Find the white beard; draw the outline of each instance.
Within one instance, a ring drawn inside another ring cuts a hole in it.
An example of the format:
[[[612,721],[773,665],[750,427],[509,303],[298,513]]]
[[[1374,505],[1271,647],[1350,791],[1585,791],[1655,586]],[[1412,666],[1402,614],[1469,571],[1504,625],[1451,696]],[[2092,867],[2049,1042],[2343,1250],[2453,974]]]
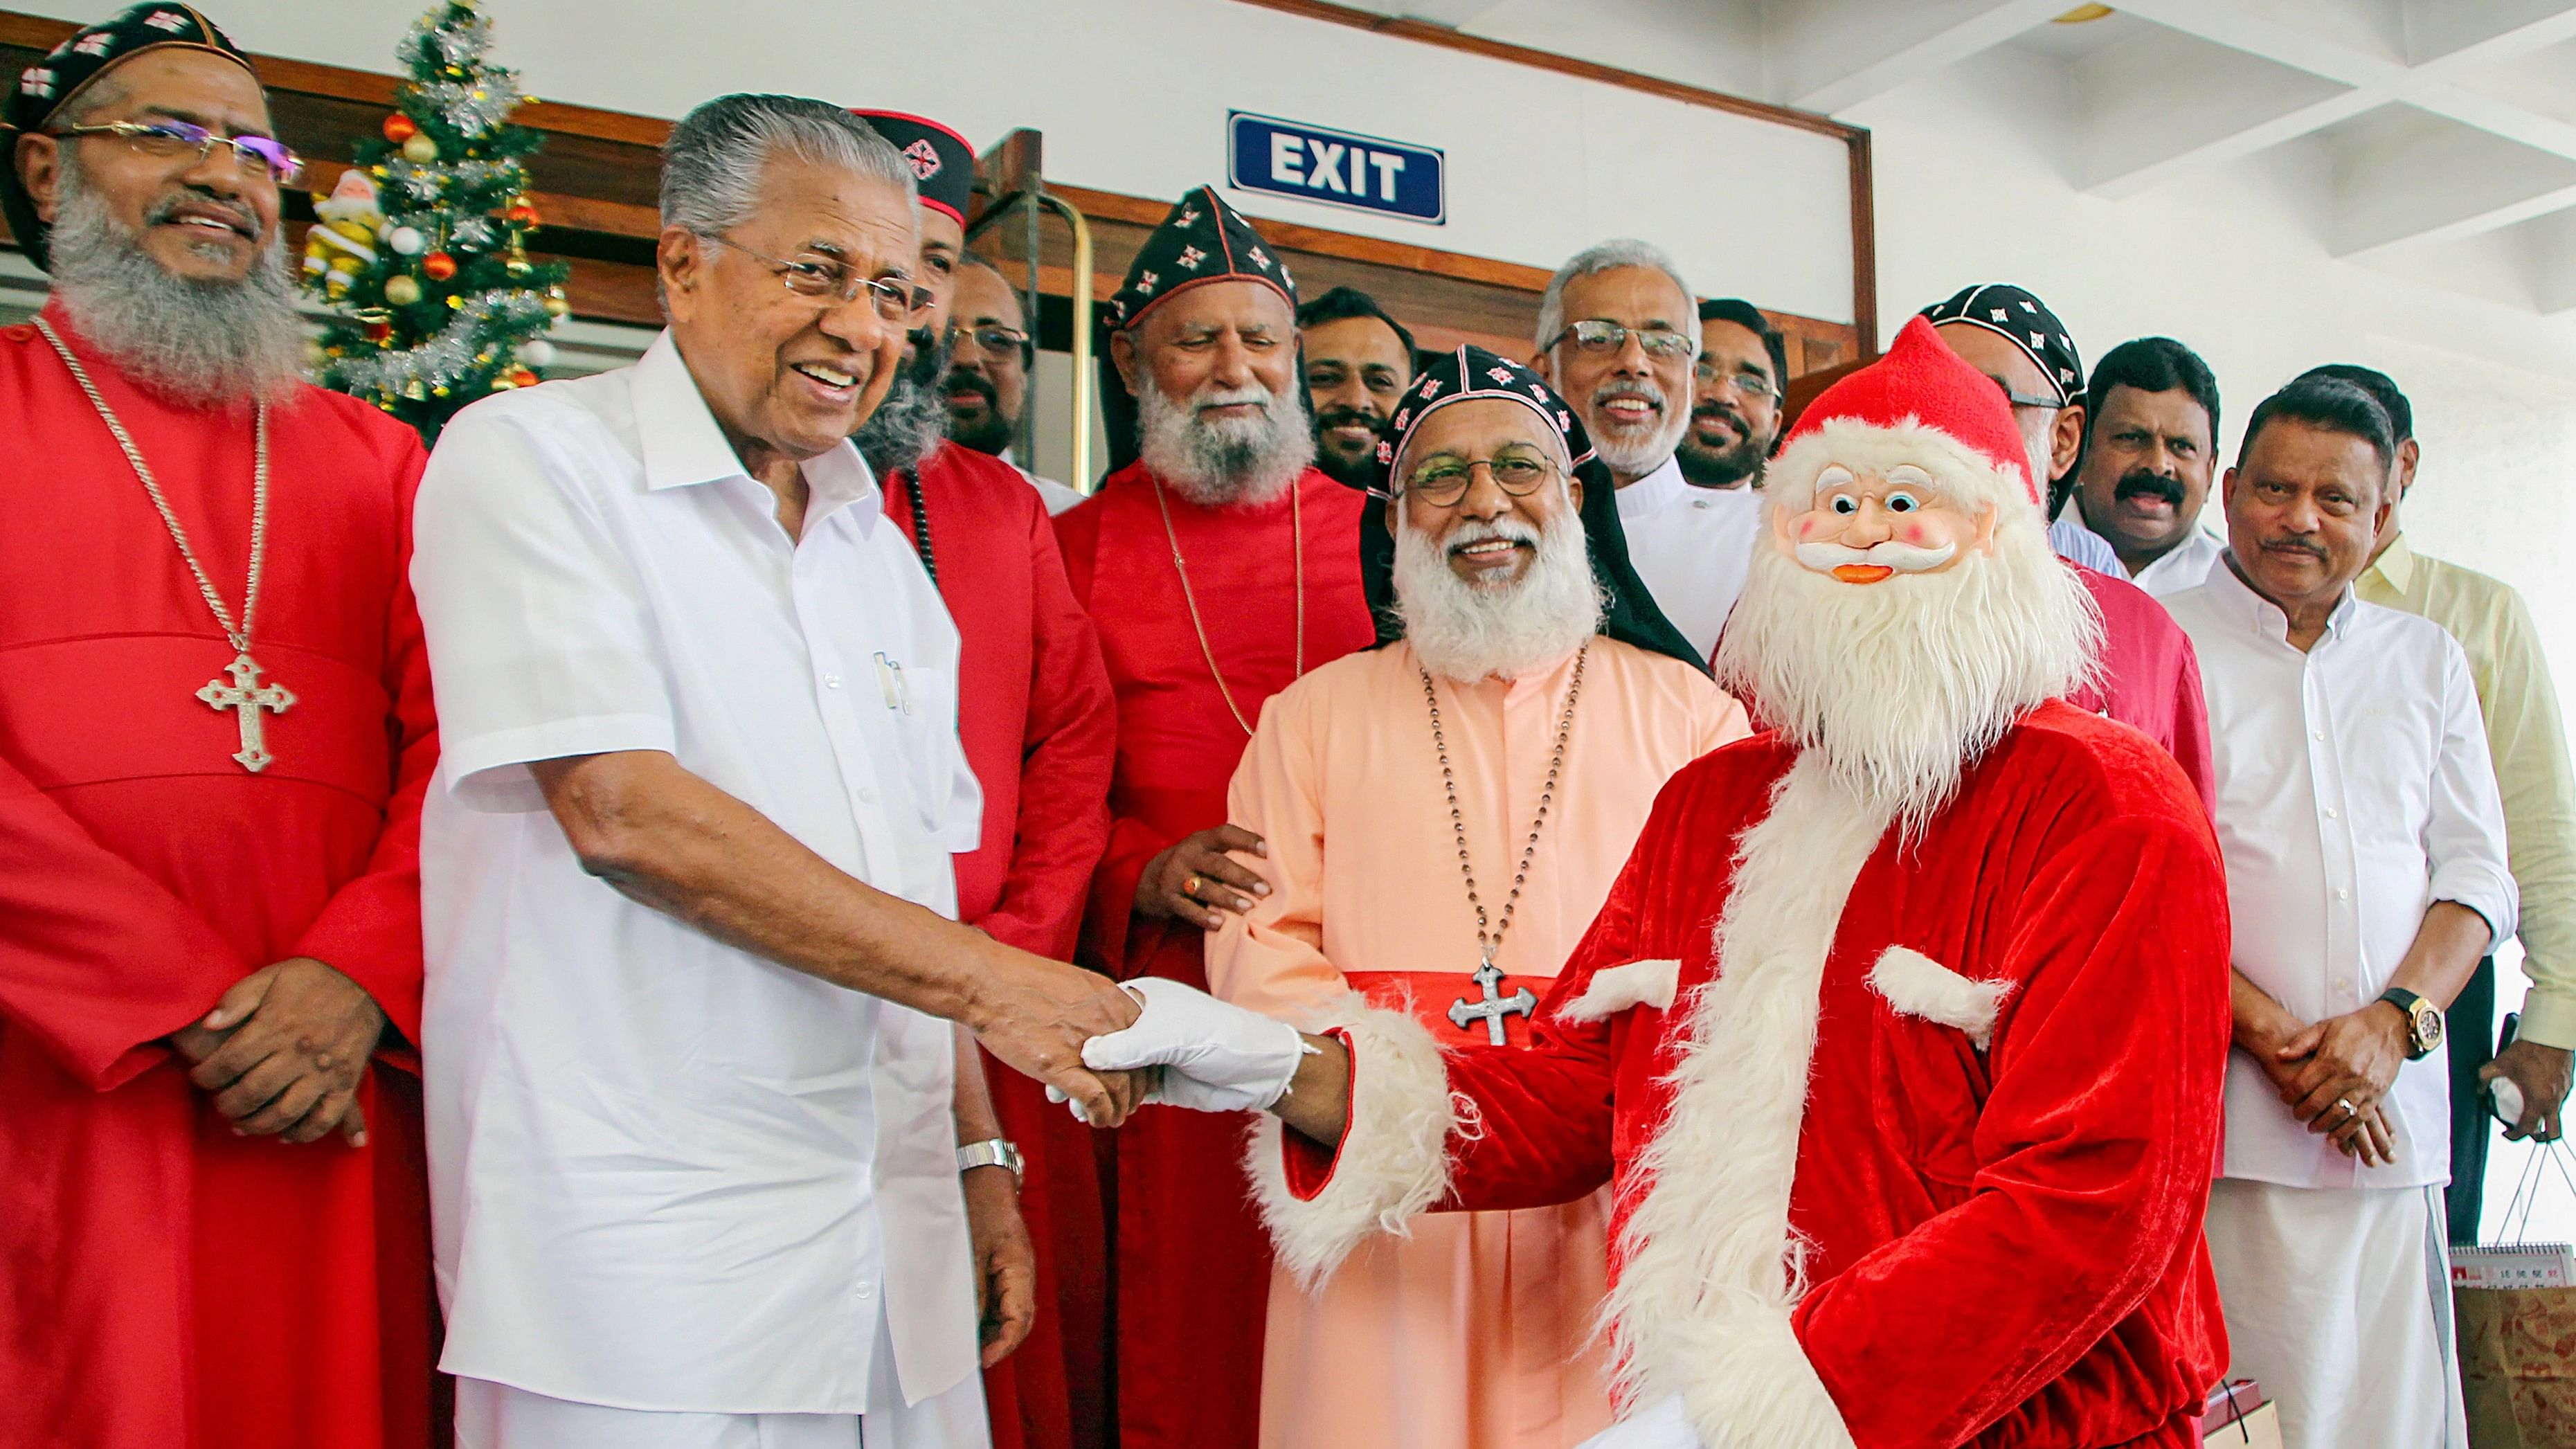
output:
[[[1599,631],[1604,602],[1591,570],[1587,540],[1580,518],[1570,506],[1559,509],[1542,531],[1510,518],[1490,525],[1463,524],[1442,542],[1404,523],[1399,510],[1393,575],[1396,613],[1417,655],[1433,675],[1466,684],[1490,677],[1515,678],[1551,667]],[[1479,587],[1456,576],[1445,554],[1449,547],[1498,536],[1536,543],[1536,554],[1518,580],[1502,587]]]
[[[1687,393],[1676,402],[1651,382],[1624,380],[1596,389],[1591,413],[1585,419],[1597,457],[1616,474],[1640,478],[1657,471],[1672,457],[1690,428],[1690,397]],[[1662,403],[1661,422],[1653,432],[1640,435],[1626,430],[1610,428],[1596,420],[1607,416],[1602,404],[1608,397],[1620,395],[1648,395]]]
[[[1138,394],[1140,459],[1155,476],[1203,507],[1262,507],[1282,497],[1314,459],[1316,444],[1295,394],[1201,387],[1185,404],[1172,402],[1149,378]],[[1198,410],[1209,405],[1260,402],[1262,415],[1248,420],[1201,421]]]
[[[51,289],[84,339],[105,354],[133,381],[174,402],[191,407],[243,406],[257,401],[282,402],[302,379],[305,341],[295,286],[284,264],[282,227],[239,282],[205,282],[175,276],[146,254],[134,232],[110,214],[104,200],[85,185],[67,147],[62,171],[63,203],[50,237]]]
[[[1947,571],[1898,575],[1868,586],[1847,584],[1803,567],[1767,538],[1757,546],[1749,581],[1726,626],[1714,664],[1720,681],[1755,701],[1760,717],[1796,746],[1823,759],[1838,784],[1863,805],[1901,823],[1913,837],[1949,799],[1964,772],[2029,709],[2087,683],[2095,671],[2103,633],[2098,611],[2079,580],[2052,553],[2034,508],[1999,519],[1993,556],[1971,551]]]

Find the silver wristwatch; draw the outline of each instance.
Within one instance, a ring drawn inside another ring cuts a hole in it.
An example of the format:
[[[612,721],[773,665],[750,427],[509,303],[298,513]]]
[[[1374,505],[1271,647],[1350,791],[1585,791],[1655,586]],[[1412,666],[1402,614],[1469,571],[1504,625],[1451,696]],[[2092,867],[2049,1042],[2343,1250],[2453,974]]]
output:
[[[1009,1168],[1017,1181],[1025,1176],[1025,1161],[1023,1155],[1016,1145],[1007,1139],[997,1137],[961,1146],[956,1154],[960,1173],[980,1167],[999,1166]]]

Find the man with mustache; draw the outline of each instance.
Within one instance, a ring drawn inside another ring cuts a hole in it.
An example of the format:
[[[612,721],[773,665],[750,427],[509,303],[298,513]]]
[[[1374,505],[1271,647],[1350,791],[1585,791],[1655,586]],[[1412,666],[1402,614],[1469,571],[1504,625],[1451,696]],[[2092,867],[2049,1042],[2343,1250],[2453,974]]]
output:
[[[1415,350],[1412,335],[1366,294],[1348,286],[1338,286],[1298,308],[1307,405],[1314,420],[1318,468],[1346,486],[1365,489],[1375,485],[1380,464],[1376,454],[1399,397],[1413,379]]]
[[[978,849],[982,794],[958,738],[959,635],[850,439],[891,388],[908,327],[922,309],[915,169],[903,154],[848,110],[806,97],[731,94],[699,105],[674,125],[662,153],[657,281],[670,326],[632,367],[483,399],[444,430],[420,489],[418,581],[446,748],[423,818],[422,882],[430,962],[423,1033],[440,1277],[461,1449],[703,1449],[750,1444],[981,1446],[989,1439],[977,1364],[1026,1329],[1026,1256],[993,1249],[1010,1213],[1009,1161],[973,1045],[1071,1095],[1104,1126],[1133,1104],[1136,1086],[1079,1069],[1076,1042],[1131,1013],[1112,983],[956,922],[955,855]]]
[[[1313,1035],[1158,982],[1134,1028],[1085,1045],[1087,1062],[1165,1066],[1164,1096],[1273,1111],[1249,1154],[1283,1258],[1316,1274],[1368,1272],[1388,1230],[1426,1211],[1529,1209],[1612,1189],[1613,1278],[1608,1303],[1621,1423],[1593,1449],[1905,1449],[1966,1445],[2075,1449],[2187,1444],[2224,1355],[2214,1286],[2197,1229],[2216,1143],[2227,1030],[2226,883],[2204,810],[2168,756],[2061,698],[2086,671],[2098,635],[2086,594],[2052,551],[2007,403],[1916,319],[1886,354],[1811,403],[1769,469],[1770,521],[1717,664],[1771,728],[1686,766],[1665,786],[1604,906],[1540,1006],[1528,1045],[1451,1050],[1411,1014],[1357,1001]]]
[[[2236,1049],[2227,1063],[2225,1156],[2206,1219],[2238,1375],[2255,1377],[2280,1405],[2284,1443],[2296,1449],[2406,1449],[2466,1443],[2451,1320],[2441,1189],[2451,1167],[2443,1013],[2493,945],[2516,930],[2517,886],[2507,866],[2505,823],[2468,663],[2459,645],[2432,621],[2357,600],[2352,590],[2396,501],[2389,477],[2396,450],[2385,412],[2368,394],[2340,379],[2300,379],[2257,406],[2223,488],[2229,547],[2205,585],[2166,600],[2200,650],[2218,753],[2217,831],[2226,862]]]
[[[1263,717],[1230,790],[1229,816],[1271,843],[1252,863],[1271,890],[1209,940],[1208,973],[1214,995],[1307,1027],[1342,1018],[1349,993],[1410,1016],[1452,1053],[1529,1041],[1529,1004],[1559,970],[1600,903],[1666,777],[1746,730],[1742,708],[1714,686],[1629,568],[1611,488],[1570,408],[1527,369],[1468,346],[1439,357],[1391,411],[1397,421],[1362,538],[1381,644],[1321,668],[1284,692]],[[1591,1330],[1605,1287],[1604,1201],[1596,1194],[1565,1205],[1429,1219],[1322,1284],[1307,1285],[1291,1261],[1272,1272],[1263,1371],[1262,1449],[1566,1449],[1608,1424],[1606,1363]]]
[[[955,275],[949,339],[950,366],[944,384],[949,437],[963,447],[1007,462],[1039,493],[1049,514],[1058,514],[1081,502],[1083,496],[1067,485],[1020,468],[1011,454],[1027,399],[1029,370],[1036,351],[1019,294],[990,262],[969,252],[962,257]]]
[[[2576,1046],[2576,985],[2567,968],[2576,953],[2576,778],[2570,767],[2562,718],[2539,633],[2520,594],[2502,582],[2415,550],[2402,534],[2401,513],[2421,457],[2408,398],[2384,372],[2352,364],[2327,364],[2301,375],[2346,380],[2370,394],[2389,418],[2397,446],[2390,482],[2398,501],[2374,541],[2372,562],[2353,586],[2362,601],[2433,619],[2462,646],[2477,691],[2506,819],[2509,859],[2522,901],[2517,923],[2531,985],[2513,1042],[2494,1052],[2495,965],[2486,959],[2446,1013],[2452,1100],[2452,1181],[2445,1195],[2452,1242],[2477,1241],[2493,1106],[2507,1118],[2507,1139],[2557,1140]]]
[[[2071,702],[2134,727],[2172,753],[2206,801],[2211,798],[2210,741],[2199,675],[2189,639],[2150,595],[2120,576],[2125,571],[2101,539],[2072,519],[2059,518],[2049,526],[2050,541],[2091,597],[2102,624],[2100,668],[2068,695]],[[2085,408],[2073,389],[2084,374],[2071,336],[2044,302],[2022,289],[2004,284],[1973,286],[1922,312],[1943,340],[2005,396],[2021,438],[2032,478],[2070,480],[2084,438]],[[2062,489],[2044,495],[2052,509],[2063,508]]]
[[[1692,425],[1695,362],[1702,343],[1696,298],[1667,253],[1641,240],[1614,239],[1580,251],[1556,271],[1541,297],[1533,367],[1575,407],[1616,487],[1623,530],[1632,543],[1632,561],[1660,608],[1704,659],[1709,656],[1743,585],[1760,519],[1760,499],[1750,490],[1692,489],[1675,452]]]
[[[2214,373],[2192,350],[2168,337],[2148,337],[2120,344],[2098,360],[2087,387],[2083,450],[2075,477],[2074,498],[2086,527],[2111,545],[2128,579],[2159,598],[2204,583],[2224,545],[2199,523],[2214,471],[2220,400]]]
[[[978,843],[955,857],[958,919],[1009,945],[1055,960],[1071,960],[1088,882],[1108,839],[1107,796],[1116,731],[1113,701],[1092,622],[1073,596],[1044,503],[1009,463],[950,441],[941,367],[957,301],[964,297],[963,214],[971,202],[974,150],[959,134],[934,121],[900,112],[859,110],[855,113],[904,156],[917,182],[921,272],[931,303],[911,320],[905,372],[854,439],[882,480],[887,516],[902,530],[960,633],[956,729],[984,798]],[[1098,1253],[1103,1221],[1091,1133],[1046,1099],[1038,1082],[997,1068],[987,1074],[1002,1133],[1018,1147],[1020,1170],[980,1169],[964,1175],[967,1191],[991,1197],[978,1223],[1011,1228],[1024,1208],[1028,1234],[1005,1234],[982,1246],[1034,1277],[1035,1320],[997,1321],[986,1351],[986,1383],[998,1449],[1061,1449],[1102,1436],[1106,1288]]]
[[[438,758],[429,673],[406,571],[422,452],[415,434],[359,400],[306,386],[297,294],[281,250],[280,191],[298,177],[247,57],[194,8],[142,3],[69,36],[10,88],[0,199],[19,247],[53,282],[38,317],[0,332],[0,477],[10,521],[0,560],[0,1144],[0,1443],[86,1449],[153,1443],[224,1449],[423,1449],[432,1441],[432,1324],[418,1085],[422,963],[417,861],[421,797]]]
[[[1209,186],[1188,192],[1140,249],[1109,307],[1115,328],[1101,374],[1114,468],[1091,499],[1055,519],[1075,594],[1096,621],[1118,707],[1118,749],[1110,797],[1112,835],[1085,910],[1081,959],[1125,982],[1149,975],[1205,984],[1204,939],[1267,890],[1257,873],[1227,852],[1260,853],[1261,837],[1227,821],[1225,789],[1268,699],[1301,676],[1373,640],[1355,547],[1364,496],[1319,472],[1298,389],[1294,285],[1284,260]],[[1112,1235],[1118,1442],[1128,1449],[1248,1446],[1256,1440],[1268,1256],[1238,1178],[1208,1170],[1236,1153],[1243,1122],[1157,1108],[1115,1134]]]
[[[1684,479],[1696,487],[1716,489],[1760,488],[1762,469],[1779,435],[1787,371],[1785,338],[1750,303],[1729,297],[1700,303],[1701,348],[1695,369],[1691,424],[1677,447],[1676,454]]]

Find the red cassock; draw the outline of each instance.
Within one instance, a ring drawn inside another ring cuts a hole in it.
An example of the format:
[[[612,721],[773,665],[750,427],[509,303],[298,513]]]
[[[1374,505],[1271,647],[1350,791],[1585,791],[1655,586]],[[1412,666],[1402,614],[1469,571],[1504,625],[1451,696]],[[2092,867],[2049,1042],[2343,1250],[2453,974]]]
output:
[[[1680,1394],[1709,1443],[1751,1449],[1921,1449],[2198,1444],[2191,1420],[2227,1363],[2223,1325],[2201,1231],[2229,1042],[2227,902],[2213,830],[2174,763],[2135,733],[2054,702],[2034,711],[1983,759],[1917,841],[1903,842],[1771,733],[1719,749],[1669,782],[1606,905],[1543,1006],[1532,1046],[1447,1055],[1369,1047],[1381,1025],[1358,1023],[1351,1130],[1336,1161],[1307,1144],[1254,1159],[1270,1175],[1283,1255],[1328,1261],[1371,1197],[1426,1159],[1418,1138],[1399,1163],[1383,1125],[1458,1093],[1449,1176],[1426,1187],[1444,1208],[1512,1208],[1566,1201],[1613,1182],[1613,1299],[1643,1401]]]
[[[2195,652],[2187,635],[2154,598],[2125,579],[2117,579],[2069,562],[2100,610],[2105,628],[2099,681],[2069,697],[2072,703],[2134,727],[2166,747],[2182,767],[2206,809],[2214,809],[2215,776],[2205,700]]]
[[[1204,509],[1164,486],[1170,533],[1151,476],[1139,464],[1108,476],[1096,497],[1055,518],[1074,592],[1090,609],[1117,697],[1118,732],[1110,846],[1092,885],[1081,942],[1085,963],[1120,979],[1153,974],[1207,987],[1200,927],[1132,916],[1133,893],[1150,859],[1187,835],[1225,823],[1226,789],[1263,703],[1297,676],[1300,537],[1302,541],[1304,667],[1310,669],[1374,642],[1359,571],[1359,519],[1366,497],[1309,468],[1297,482],[1295,514],[1288,499],[1257,509]],[[1207,1449],[1256,1443],[1262,1335],[1270,1257],[1232,1164],[1247,1124],[1242,1117],[1149,1106],[1104,1142],[1112,1163],[1114,1378],[1121,1449]],[[1209,667],[1211,654],[1243,722],[1238,722]],[[1176,547],[1185,565],[1195,611],[1173,559]]]
[[[961,634],[959,733],[984,797],[981,844],[956,860],[959,918],[1010,945],[1055,959],[1072,960],[1084,897],[1109,835],[1108,795],[1116,737],[1115,705],[1092,624],[1071,592],[1054,531],[1038,493],[1008,464],[949,442],[920,464],[920,480],[898,471],[886,481],[888,513],[920,547],[925,516],[938,589]],[[1021,1206],[1038,1249],[1039,1318],[1023,1347],[984,1376],[996,1449],[1092,1449],[1106,1441],[1106,1276],[1100,1191],[1089,1130],[1046,1101],[1041,1085],[988,1059],[985,1069],[1001,1124],[1027,1159]]]
[[[274,762],[254,776],[231,758],[242,747],[236,720],[193,697],[234,658],[139,481],[61,361],[30,325],[0,331],[0,476],[10,522],[0,552],[0,1444],[25,1446],[370,1449],[430,1442],[433,1319],[416,1058],[422,967],[416,872],[418,809],[437,754],[429,677],[408,579],[411,502],[425,458],[412,432],[357,400],[304,387],[273,412],[267,558],[253,645],[259,663],[297,702],[264,722]],[[371,1145],[236,1137],[163,1043],[252,970],[298,955],[322,959],[370,991],[390,1022],[361,1094]],[[251,414],[181,409],[143,392],[85,346],[56,307],[47,309],[145,455],[219,592],[238,610],[248,565],[254,454]]]

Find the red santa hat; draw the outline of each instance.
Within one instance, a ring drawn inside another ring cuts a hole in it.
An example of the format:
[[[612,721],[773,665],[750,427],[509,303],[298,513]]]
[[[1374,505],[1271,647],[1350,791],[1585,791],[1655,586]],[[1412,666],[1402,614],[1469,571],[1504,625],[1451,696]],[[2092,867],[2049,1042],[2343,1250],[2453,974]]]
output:
[[[1829,463],[1880,474],[1903,462],[1924,468],[1937,488],[1969,506],[2027,503],[2037,514],[2041,494],[2029,471],[2025,445],[2002,389],[1955,353],[1924,318],[1909,319],[1883,357],[1831,385],[1802,412],[1766,473],[1766,490],[1804,506],[1818,472]]]

